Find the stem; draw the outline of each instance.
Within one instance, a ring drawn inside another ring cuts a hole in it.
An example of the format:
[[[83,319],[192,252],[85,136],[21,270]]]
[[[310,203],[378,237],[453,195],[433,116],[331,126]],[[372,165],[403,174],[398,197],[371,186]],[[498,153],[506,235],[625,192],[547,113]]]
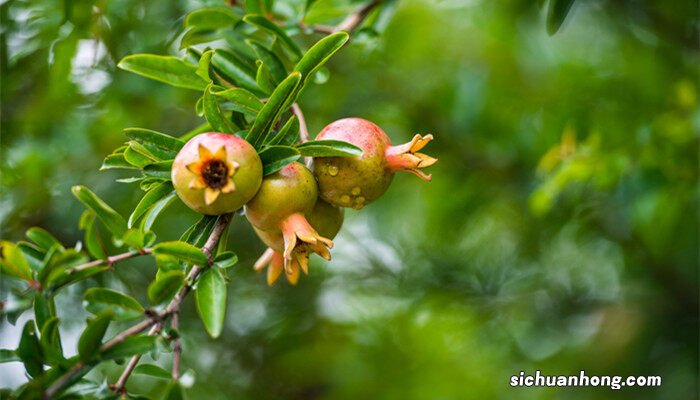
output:
[[[164,315],[164,319],[170,316],[174,316],[179,313],[181,303],[191,290],[195,281],[203,269],[197,266],[193,266],[188,275],[185,281],[186,283],[175,296],[160,315]],[[231,214],[226,214],[219,217],[216,225],[204,246],[200,249],[210,259],[214,249],[218,243],[225,229],[230,221]],[[118,393],[123,391],[125,385],[129,378],[131,373],[140,359],[140,356],[133,356],[129,363],[113,390]],[[155,328],[148,334],[157,334],[160,330]],[[179,356],[176,351],[177,362],[179,367]],[[176,360],[174,359],[174,368]]]
[[[108,257],[106,260],[96,260],[70,268],[67,272],[69,275],[74,273],[105,264],[110,266],[110,267],[119,262],[132,258],[144,255],[152,254],[152,248],[144,248],[137,252],[127,252]]]
[[[291,107],[294,114],[299,122],[300,140],[303,144],[304,143],[310,140],[310,136],[303,112],[301,108],[298,103],[294,103]],[[304,158],[307,168],[311,168],[313,163],[313,157],[306,157]]]
[[[185,284],[161,313],[157,313],[121,332],[105,343],[100,348],[100,352],[104,352],[122,342],[127,338],[141,332],[150,327],[149,336],[159,333],[165,321],[175,313],[179,313],[179,309],[182,302],[192,289],[194,283],[204,268],[193,266],[188,275]],[[43,395],[44,399],[51,399],[57,394],[74,378],[92,366],[78,362],[47,389]],[[210,258],[223,233],[230,222],[231,214],[220,215],[215,227],[201,250]],[[152,249],[143,249],[141,253],[125,253],[110,257],[106,260],[98,260],[76,267],[83,269],[104,263],[111,263],[130,258],[134,256],[151,253]],[[118,393],[122,392],[129,377],[138,363],[140,356],[133,356],[129,363],[112,390]]]
[[[333,29],[333,33],[343,31],[350,33],[360,25],[366,18],[372,10],[380,4],[383,0],[374,0],[369,3],[363,6],[349,16]]]
[[[178,312],[174,313],[171,320],[171,327],[176,331],[177,337],[173,341],[173,355],[172,376],[173,380],[177,381],[180,377],[180,369],[182,348],[179,336],[179,309]]]

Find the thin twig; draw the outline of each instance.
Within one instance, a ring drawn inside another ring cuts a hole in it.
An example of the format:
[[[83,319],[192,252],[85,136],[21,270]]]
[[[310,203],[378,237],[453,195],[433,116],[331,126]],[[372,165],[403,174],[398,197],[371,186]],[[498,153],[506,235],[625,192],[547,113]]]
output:
[[[175,381],[179,380],[180,376],[180,369],[182,349],[180,340],[179,335],[179,310],[174,313],[171,319],[171,327],[175,332],[177,336],[173,340],[173,352],[172,377]]]
[[[174,316],[174,314],[179,313],[179,309],[182,302],[191,290],[195,281],[203,269],[197,266],[193,266],[190,271],[185,281],[185,285],[181,288],[165,309],[161,315],[170,316]],[[216,225],[205,244],[201,249],[204,254],[209,258],[211,258],[214,248],[218,243],[226,227],[230,221],[231,214],[227,214],[219,217]],[[113,389],[117,393],[123,391],[131,373],[140,359],[140,356],[133,356],[127,367],[132,366],[131,370],[125,369],[118,382]],[[159,328],[157,331],[149,332],[149,334],[155,334],[159,332]]]
[[[67,272],[69,275],[74,273],[105,264],[111,266],[121,261],[140,256],[145,255],[151,254],[153,250],[150,248],[144,248],[137,252],[127,252],[115,255],[109,257],[105,260],[96,260],[86,263],[77,266],[69,269]]]
[[[119,333],[100,347],[100,352],[104,352],[122,342],[129,337],[137,334],[150,327],[149,335],[158,334],[162,328],[162,324],[175,313],[179,311],[180,304],[191,290],[194,283],[204,267],[193,266],[187,276],[185,284],[161,313],[154,314],[137,324]],[[57,394],[71,381],[77,376],[93,366],[78,362],[47,389],[44,394],[44,399],[51,399]],[[231,214],[226,214],[219,217],[216,225],[205,244],[201,249],[207,257],[211,258],[213,251],[231,218]],[[139,361],[140,356],[133,356],[124,372],[112,389],[118,393],[123,392],[125,384]],[[117,261],[141,254],[139,253],[125,253],[102,260],[96,260],[104,263],[115,257],[119,257]],[[78,266],[85,270],[87,264]],[[149,253],[153,251],[150,249],[143,249]],[[100,265],[92,262],[90,266]]]
[[[374,0],[369,3],[363,6],[353,13],[347,17],[339,24],[333,29],[333,33],[343,31],[350,33],[360,25],[374,8],[378,6],[383,0]]]
[[[304,143],[310,140],[310,136],[303,112],[300,106],[295,102],[291,107],[293,112],[297,119],[299,123],[300,142]],[[307,168],[312,168],[313,159],[312,157],[306,157],[304,158]]]

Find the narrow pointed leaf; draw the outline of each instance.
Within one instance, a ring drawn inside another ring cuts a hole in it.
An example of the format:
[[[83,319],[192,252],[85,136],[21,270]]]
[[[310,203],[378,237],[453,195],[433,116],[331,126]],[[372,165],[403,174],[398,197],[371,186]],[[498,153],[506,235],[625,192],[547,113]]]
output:
[[[111,310],[105,310],[88,321],[87,326],[81,335],[78,344],[78,351],[80,359],[84,362],[89,361],[96,357],[107,329],[113,317]]]
[[[263,108],[263,104],[256,95],[247,90],[240,88],[234,88],[218,91],[212,89],[212,94],[228,101],[232,103],[231,109],[250,115],[255,115]]]
[[[159,244],[154,247],[154,254],[165,254],[173,256],[190,263],[202,266],[206,266],[208,263],[208,257],[199,249],[191,244],[180,241],[173,241],[169,242],[164,242]]]
[[[294,148],[285,146],[269,146],[259,153],[259,155],[263,164],[263,175],[266,176],[278,171],[287,165],[299,159],[301,155],[300,155],[299,151]]]
[[[223,88],[211,85],[205,90],[202,100],[203,112],[207,121],[215,131],[226,133],[234,133],[235,129],[229,120],[224,116],[219,104],[220,98],[213,95],[212,90],[221,91]]]
[[[124,70],[177,87],[181,88],[197,90],[203,90],[206,86],[207,82],[196,74],[197,67],[186,62],[176,57],[170,56],[161,56],[149,54],[137,54],[125,57],[119,62],[118,67]]]
[[[319,140],[317,141],[310,141],[300,144],[294,147],[304,156],[313,157],[325,157],[348,156],[362,156],[363,152],[360,148],[347,142],[336,140]]]
[[[149,300],[154,304],[159,304],[173,296],[183,285],[185,276],[183,272],[179,270],[172,270],[166,272],[159,276],[159,279],[155,280],[149,287],[147,292]]]
[[[285,124],[274,137],[267,142],[268,145],[273,145],[290,146],[296,143],[299,139],[299,129],[300,127],[298,119],[293,114]]]
[[[124,134],[129,138],[142,143],[151,143],[163,149],[178,152],[183,147],[185,143],[183,140],[152,130],[141,128],[124,128]]]
[[[145,194],[130,216],[128,222],[128,227],[132,228],[135,224],[154,204],[174,191],[172,183],[167,181],[158,185]]]
[[[94,314],[97,314],[107,309],[111,310],[114,314],[114,320],[126,320],[141,317],[144,313],[144,309],[142,305],[133,298],[123,293],[114,290],[103,288],[91,288],[86,291],[83,298],[86,303],[85,309]]]
[[[219,268],[224,269],[230,268],[235,265],[238,261],[238,256],[234,253],[230,251],[223,251],[217,255],[214,259],[214,265]]]
[[[21,251],[14,243],[7,241],[2,241],[0,244],[0,270],[4,273],[11,276],[28,281],[32,279],[32,270],[27,260]]]
[[[26,231],[26,236],[35,243],[41,248],[46,251],[55,245],[62,249],[63,247],[59,241],[52,235],[47,231],[41,228],[37,227],[32,227]]]
[[[256,118],[246,138],[248,141],[258,148],[265,142],[265,139],[273,125],[287,106],[291,104],[294,100],[292,97],[301,79],[300,73],[294,72],[287,77],[275,90]]]
[[[167,379],[167,380],[171,379],[171,373],[167,371],[159,366],[152,364],[139,364],[134,370],[134,374],[146,375],[157,378],[162,379]]]
[[[249,23],[269,32],[273,34],[280,39],[291,52],[297,57],[302,57],[302,51],[298,46],[279,26],[263,16],[254,14],[252,15],[248,15],[243,18],[245,22]]]
[[[172,192],[159,200],[151,207],[148,210],[144,215],[140,227],[143,230],[150,230],[153,224],[162,211],[163,211],[177,198],[177,194],[173,190]]]
[[[142,335],[132,336],[127,338],[122,342],[102,352],[100,357],[103,359],[116,359],[134,356],[135,355],[142,355],[152,350],[156,343],[157,337],[143,334]]]
[[[231,27],[231,28],[241,19],[230,8],[222,7],[210,7],[196,10],[188,14],[185,19],[185,27],[192,28],[199,30],[212,30]]]
[[[349,34],[345,32],[338,32],[327,36],[320,40],[310,48],[296,65],[294,70],[300,72],[303,77],[303,81],[299,89],[300,91],[312,75],[322,66],[339,50],[340,50],[349,39]]]
[[[547,31],[549,35],[554,35],[561,27],[564,21],[571,10],[572,4],[573,6],[575,0],[550,0],[546,25],[547,25]]]
[[[257,41],[249,40],[247,42],[254,50],[259,58],[268,68],[274,84],[277,85],[289,74],[281,60],[274,53]]]
[[[173,161],[171,159],[166,161],[162,161],[149,164],[143,167],[143,171],[145,175],[152,178],[156,178],[160,180],[170,180]]]
[[[43,373],[43,353],[37,335],[34,322],[33,320],[28,320],[24,326],[17,351],[17,354],[24,364],[26,370],[29,375],[35,378]]]
[[[73,194],[85,205],[89,208],[94,211],[97,217],[113,235],[119,238],[122,237],[128,228],[127,223],[124,218],[86,187],[82,186],[74,186],[72,189]]]
[[[198,280],[196,293],[196,302],[198,312],[206,330],[212,338],[216,338],[221,334],[225,317],[226,304],[226,282],[218,269],[207,269]]]

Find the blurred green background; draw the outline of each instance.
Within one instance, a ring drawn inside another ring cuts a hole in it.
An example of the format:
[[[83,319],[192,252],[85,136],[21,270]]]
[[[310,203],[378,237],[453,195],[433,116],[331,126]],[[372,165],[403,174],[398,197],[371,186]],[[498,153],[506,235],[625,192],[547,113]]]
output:
[[[183,316],[184,354],[189,399],[689,399],[698,397],[698,142],[700,123],[698,100],[698,6],[696,1],[578,0],[559,34],[547,36],[541,2],[522,0],[400,0],[392,19],[380,21],[381,36],[362,33],[329,64],[330,81],[307,90],[301,100],[312,133],[340,117],[357,116],[375,121],[399,144],[418,132],[436,135],[426,152],[440,159],[429,185],[407,174],[398,175],[386,196],[359,212],[349,209],[330,264],[316,258],[311,273],[294,288],[281,281],[271,289],[250,266],[264,248],[241,217],[233,224],[228,245],[242,260],[232,272],[226,327],[220,340],[208,339],[189,300]],[[135,185],[114,183],[120,172],[97,172],[102,159],[123,141],[122,128],[136,126],[180,135],[202,123],[193,110],[198,93],[172,88],[116,69],[116,61],[131,53],[176,54],[184,13],[205,5],[224,5],[223,1],[56,0],[0,1],[0,54],[2,114],[0,221],[3,239],[19,240],[29,226],[43,226],[70,245],[82,239],[76,223],[83,208],[70,194],[72,184],[85,184],[127,215],[142,195]],[[661,375],[661,388],[510,388],[509,376],[539,370],[544,374]],[[129,292],[142,301],[156,266],[135,259],[102,278],[101,284]],[[76,335],[86,315],[80,303],[81,292],[96,282],[86,282],[58,297],[65,321],[61,329],[75,341],[63,345],[73,355]],[[160,240],[175,239],[197,216],[179,203],[156,226]],[[20,363],[0,364],[0,386],[15,387],[25,381]],[[133,376],[132,391],[155,394],[163,387],[151,378]],[[16,346],[18,328],[2,322],[0,347]],[[93,373],[114,382],[121,368],[114,365]],[[334,2],[354,10],[358,1],[318,1],[321,7]],[[171,358],[166,355],[156,361],[167,367]]]

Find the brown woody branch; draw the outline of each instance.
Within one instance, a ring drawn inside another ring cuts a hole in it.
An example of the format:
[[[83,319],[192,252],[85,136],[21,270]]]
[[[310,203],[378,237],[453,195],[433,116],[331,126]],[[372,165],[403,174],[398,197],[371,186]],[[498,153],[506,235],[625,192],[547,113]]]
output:
[[[126,339],[151,327],[148,334],[151,335],[159,333],[164,322],[175,313],[179,313],[181,303],[191,290],[195,281],[206,266],[202,267],[193,266],[190,271],[183,286],[162,312],[151,315],[146,319],[119,333],[100,347],[100,352],[104,352],[122,342]],[[92,365],[78,362],[47,389],[44,393],[44,399],[51,399],[63,389],[73,379],[91,368]],[[210,259],[215,248],[231,219],[231,214],[226,214],[219,217],[217,223],[205,244],[200,250]],[[139,361],[140,356],[134,356],[127,365],[126,369],[112,389],[118,393],[123,392],[125,384]],[[99,260],[79,266],[84,269],[107,262],[114,257],[118,257],[117,262],[141,254],[139,253],[126,253],[111,257],[107,260]],[[149,251],[145,255],[150,253],[152,249],[143,249]],[[102,261],[96,264],[97,261]]]

